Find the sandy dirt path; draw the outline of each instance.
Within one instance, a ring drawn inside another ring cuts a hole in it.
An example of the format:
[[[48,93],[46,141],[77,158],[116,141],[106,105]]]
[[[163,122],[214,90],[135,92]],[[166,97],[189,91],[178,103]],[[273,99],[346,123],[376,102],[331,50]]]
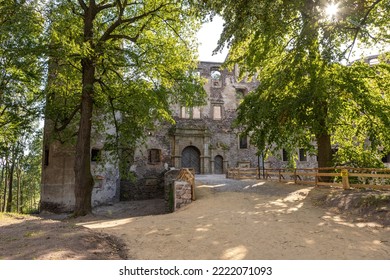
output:
[[[111,207],[101,207],[95,216],[86,220],[81,220],[79,224],[99,232],[113,235],[123,240],[127,245],[129,259],[199,259],[203,260],[256,259],[390,259],[390,228],[373,223],[357,222],[329,212],[325,209],[313,205],[307,195],[314,189],[309,187],[257,181],[241,181],[227,180],[222,177],[198,176],[196,192],[197,200],[185,208],[171,214],[136,217],[126,216],[126,209],[119,210]],[[108,218],[116,215],[116,219]]]

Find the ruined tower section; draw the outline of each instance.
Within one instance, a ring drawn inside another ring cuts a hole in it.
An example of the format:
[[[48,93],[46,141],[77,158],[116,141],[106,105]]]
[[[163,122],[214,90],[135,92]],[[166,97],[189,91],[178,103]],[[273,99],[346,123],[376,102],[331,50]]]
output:
[[[75,182],[74,166],[75,160],[75,144],[79,119],[78,101],[76,96],[70,93],[74,89],[70,87],[67,91],[61,91],[64,87],[60,85],[67,81],[62,80],[59,71],[60,64],[52,59],[49,65],[49,71],[46,101],[44,129],[42,170],[41,189],[41,197],[40,210],[54,212],[69,212],[73,211],[75,203],[75,196],[74,192]],[[95,127],[92,140],[90,157],[91,163],[91,170],[95,183],[92,194],[92,202],[93,206],[111,203],[119,200],[119,173],[117,165],[110,153],[104,149],[104,145],[106,136],[115,132],[112,126],[103,123],[98,113],[94,118],[93,123],[100,124],[100,127],[104,127],[106,131],[100,131]]]
[[[60,212],[69,212],[73,211],[75,203],[74,186],[75,180],[74,167],[75,155],[74,142],[70,139],[64,140],[57,137],[53,121],[46,118],[44,130],[44,153],[42,171],[41,200],[41,211]],[[104,137],[96,132],[91,147],[91,171],[95,182],[92,194],[92,205],[95,206],[105,204],[110,204],[119,200],[119,173],[117,165],[108,151],[104,150]]]

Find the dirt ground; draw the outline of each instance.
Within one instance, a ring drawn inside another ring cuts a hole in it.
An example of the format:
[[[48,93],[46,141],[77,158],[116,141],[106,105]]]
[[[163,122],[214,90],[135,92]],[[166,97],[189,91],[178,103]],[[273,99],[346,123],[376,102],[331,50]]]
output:
[[[164,214],[164,203],[161,199],[145,202],[123,202],[110,206],[96,208],[93,215],[75,219],[64,219],[60,216],[0,216],[0,259],[199,259],[203,260],[260,259],[390,259],[390,250],[389,203],[375,204],[370,197],[364,200],[358,210],[349,209],[355,202],[349,193],[337,199],[336,195],[330,196],[330,189],[316,189],[306,186],[289,185],[272,182],[254,181],[235,181],[216,176],[198,176],[196,192],[197,201],[174,213]],[[377,208],[375,212],[363,211],[370,203]]]

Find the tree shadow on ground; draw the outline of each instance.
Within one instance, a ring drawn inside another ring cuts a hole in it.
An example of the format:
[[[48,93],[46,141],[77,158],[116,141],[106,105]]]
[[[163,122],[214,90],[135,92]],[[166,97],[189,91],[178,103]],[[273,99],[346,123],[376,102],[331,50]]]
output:
[[[68,221],[58,221],[31,216],[4,214],[0,218],[0,259],[15,260],[28,260],[41,259],[64,260],[68,259],[77,260],[89,260],[126,259],[127,257],[125,253],[124,246],[115,238],[102,233],[95,232],[86,228],[78,226]]]

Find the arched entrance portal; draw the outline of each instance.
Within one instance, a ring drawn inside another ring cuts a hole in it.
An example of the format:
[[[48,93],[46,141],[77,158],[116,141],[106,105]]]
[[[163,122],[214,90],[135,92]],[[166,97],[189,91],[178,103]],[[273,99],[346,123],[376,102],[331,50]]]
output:
[[[197,174],[201,173],[200,162],[200,152],[196,147],[192,146],[187,146],[182,152],[182,157],[181,164],[182,168],[193,168]]]
[[[214,159],[214,173],[217,174],[222,174],[224,173],[223,166],[223,157],[219,155],[217,155]]]

